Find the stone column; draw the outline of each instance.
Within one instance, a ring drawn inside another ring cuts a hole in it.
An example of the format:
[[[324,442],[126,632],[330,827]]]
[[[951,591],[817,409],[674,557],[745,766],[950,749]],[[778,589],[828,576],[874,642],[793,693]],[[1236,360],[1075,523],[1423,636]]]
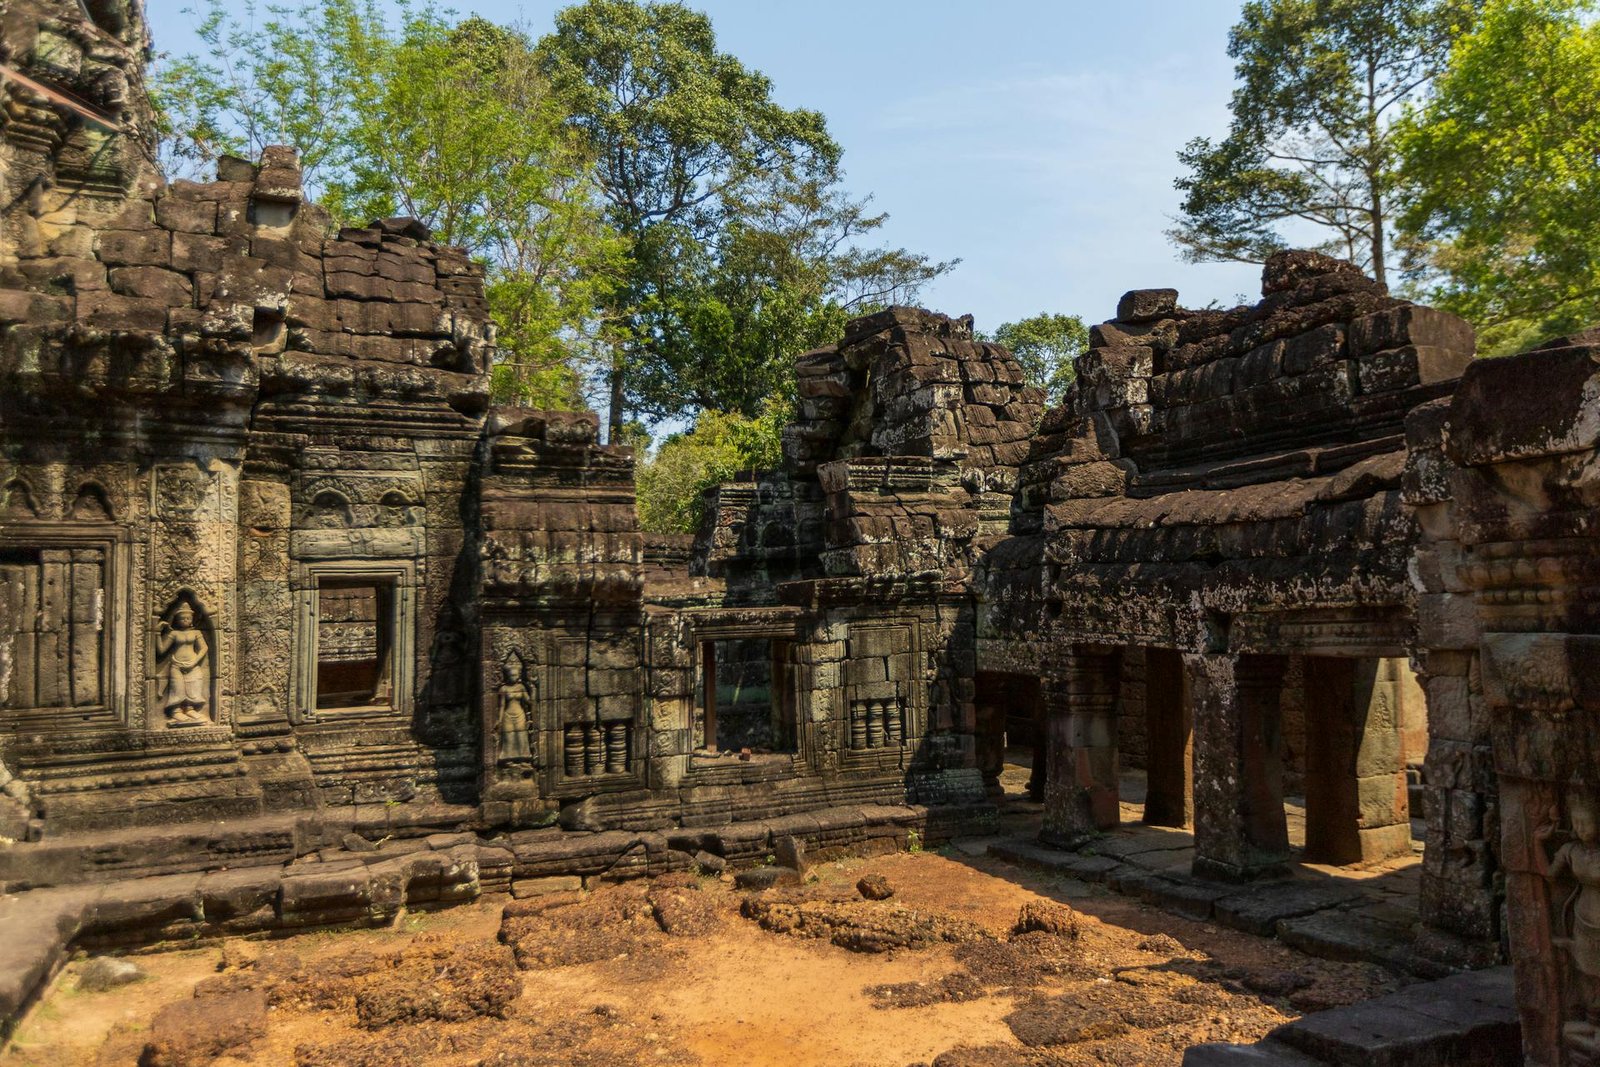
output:
[[[1307,815],[1305,857],[1308,861],[1337,864],[1377,861],[1410,853],[1411,843],[1408,796],[1401,742],[1402,672],[1409,673],[1403,660],[1308,657],[1306,664],[1307,725],[1306,792]]]
[[[1284,873],[1289,857],[1284,809],[1280,702],[1287,657],[1254,655],[1186,654],[1185,659],[1193,703],[1194,763],[1195,874],[1238,881]]]
[[[1058,669],[1048,672],[1045,680],[1047,773],[1041,841],[1063,847],[1074,847],[1098,832],[1115,828],[1120,822],[1116,736],[1117,689],[1119,674],[1119,652],[1096,646],[1072,646]]]
[[[1429,950],[1453,961],[1472,961],[1475,946],[1494,945],[1500,938],[1500,902],[1496,890],[1498,819],[1495,771],[1490,744],[1490,713],[1484,698],[1479,658],[1475,651],[1431,648],[1418,656],[1427,700],[1430,739],[1425,772],[1425,808],[1426,830],[1420,909]]]
[[[1193,726],[1190,700],[1186,692],[1183,659],[1175,650],[1149,649],[1146,658],[1147,791],[1143,821],[1151,825],[1185,827],[1192,821],[1192,768]]]

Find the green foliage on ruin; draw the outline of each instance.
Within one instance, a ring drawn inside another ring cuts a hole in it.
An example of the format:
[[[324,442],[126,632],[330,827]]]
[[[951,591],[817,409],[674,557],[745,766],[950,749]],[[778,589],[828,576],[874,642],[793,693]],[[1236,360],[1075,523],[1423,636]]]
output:
[[[1424,299],[1471,319],[1480,329],[1480,350],[1487,354],[1513,351],[1600,321],[1600,25],[1594,22],[1594,5],[1576,0],[1491,0],[1476,31],[1460,41],[1425,102],[1411,111],[1398,130],[1407,205],[1400,222],[1413,243],[1406,249]]]
[[[604,221],[585,141],[574,134],[537,66],[531,42],[521,34],[477,18],[454,24],[432,8],[403,5],[393,25],[374,0],[322,0],[292,8],[248,6],[235,18],[220,0],[209,0],[197,29],[210,54],[185,56],[158,66],[152,87],[161,112],[165,161],[172,172],[202,174],[222,153],[254,158],[270,143],[297,147],[309,192],[321,201],[338,224],[362,225],[374,218],[405,214],[427,223],[439,242],[463,246],[488,266],[488,299],[499,333],[500,357],[491,381],[497,398],[543,407],[580,407],[587,362],[608,337],[600,308],[623,271],[626,246]]]
[[[1229,133],[1221,141],[1198,136],[1178,153],[1187,173],[1174,184],[1184,195],[1180,216],[1169,235],[1189,261],[1221,260],[1259,262],[1285,246],[1312,244],[1361,265],[1380,281],[1387,280],[1394,213],[1395,119],[1445,65],[1454,39],[1472,27],[1480,0],[1249,0],[1230,35],[1228,53],[1237,63]]]
[[[997,327],[991,338],[1008,348],[1021,366],[1028,383],[1044,390],[1051,405],[1060,404],[1075,376],[1074,358],[1088,348],[1089,330],[1080,316],[1046,312]]]
[[[835,336],[850,313],[914,296],[919,286],[951,267],[899,249],[862,249],[857,242],[885,221],[841,192],[840,150],[820,113],[778,105],[768,79],[718,48],[709,18],[679,3],[589,0],[558,13],[555,30],[538,44],[544,70],[592,149],[608,221],[628,241],[628,272],[605,306],[621,329],[607,377],[611,435],[619,433],[630,415],[656,419],[717,410],[757,419],[773,390],[787,387],[793,355]]]
[[[643,530],[661,533],[689,533],[697,530],[704,513],[704,491],[736,477],[740,472],[775,468],[781,460],[781,431],[791,417],[792,408],[786,400],[774,396],[756,418],[714,411],[701,412],[690,430],[667,437],[637,468],[638,514]]]

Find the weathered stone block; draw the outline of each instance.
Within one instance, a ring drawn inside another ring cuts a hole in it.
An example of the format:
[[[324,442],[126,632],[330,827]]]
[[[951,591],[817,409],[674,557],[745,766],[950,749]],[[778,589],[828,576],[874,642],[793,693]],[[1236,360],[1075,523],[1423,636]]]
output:
[[[1148,289],[1129,291],[1120,298],[1117,310],[1117,320],[1129,322],[1146,322],[1171,315],[1177,308],[1178,291],[1174,289]]]
[[[1350,324],[1350,346],[1352,355],[1356,356],[1409,346],[1425,346],[1449,350],[1470,355],[1475,351],[1475,332],[1471,324],[1449,313],[1415,305],[1405,305],[1358,318]]]

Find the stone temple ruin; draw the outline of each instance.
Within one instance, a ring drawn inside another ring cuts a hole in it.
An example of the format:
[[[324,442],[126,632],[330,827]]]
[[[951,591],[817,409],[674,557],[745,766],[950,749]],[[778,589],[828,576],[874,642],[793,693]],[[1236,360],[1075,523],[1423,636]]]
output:
[[[947,835],[991,822],[1006,737],[1033,744],[1045,844],[1070,850],[1119,825],[1119,768],[1145,769],[1147,823],[1193,828],[1195,887],[1271,878],[1295,863],[1285,826],[1286,783],[1305,795],[1304,860],[1357,865],[1411,852],[1413,816],[1427,820],[1413,950],[1443,970],[1511,961],[1528,1063],[1597,1063],[1600,966],[1600,601],[1600,337],[1581,335],[1511,358],[1475,362],[1473,329],[1457,318],[1394,298],[1350,265],[1305,252],[1270,260],[1256,306],[1185,311],[1172,290],[1133,291],[1094,333],[1067,404],[1048,410],[1004,348],[974,338],[970,321],[899,307],[853,321],[841,342],[795,360],[799,405],[780,467],[716,489],[694,543],[639,532],[629,449],[597,444],[594,416],[491,406],[487,379],[494,348],[480,269],[406,218],[330,233],[288,150],[222,163],[215,183],[164,182],[151,161],[141,13],[118,0],[14,0],[0,19],[0,828],[0,925],[12,953],[0,970],[0,1014],[16,1016],[75,944],[138,943],[188,928],[243,932],[338,922],[498,891],[540,875],[642,875],[690,867],[697,853],[750,861],[790,835],[818,848]],[[418,846],[337,878],[297,866],[297,857],[384,835]]]

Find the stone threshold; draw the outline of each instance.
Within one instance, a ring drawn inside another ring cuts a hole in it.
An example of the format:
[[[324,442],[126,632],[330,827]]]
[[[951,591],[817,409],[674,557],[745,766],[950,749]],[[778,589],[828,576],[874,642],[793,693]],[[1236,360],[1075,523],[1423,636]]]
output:
[[[407,910],[436,909],[499,893],[522,896],[695,868],[697,853],[708,853],[730,864],[762,865],[791,837],[816,858],[916,848],[993,827],[994,808],[986,804],[970,806],[855,805],[714,827],[652,831],[569,831],[556,828],[486,833],[458,831],[376,839],[350,830],[332,847],[290,854],[279,863],[253,858],[250,864],[54,886],[0,894],[0,1039],[7,1034],[73,953],[234,936],[267,936],[318,927],[388,926]],[[153,836],[167,842],[214,841],[217,833],[282,834],[291,820],[248,821],[230,825],[165,828]],[[138,851],[142,837],[124,834],[123,848]]]
[[[1313,1067],[1318,1064],[1345,1067],[1514,1067],[1524,1062],[1511,967],[1501,966],[1409,986],[1393,994],[1307,1016],[1278,1028],[1256,1045],[1207,1044],[1186,1050],[1183,1067]]]
[[[1188,835],[1173,834],[1171,843],[1158,838],[1110,835],[1095,841],[1088,851],[1064,851],[1030,840],[1012,839],[990,843],[986,852],[999,859],[1093,883],[1188,919],[1210,922],[1265,937],[1274,937],[1309,955],[1333,960],[1374,963],[1421,978],[1438,980],[1461,969],[1437,958],[1433,951],[1419,951],[1414,905],[1410,912],[1366,888],[1361,881],[1306,874],[1284,879],[1251,883],[1225,883],[1194,876],[1184,869],[1187,849],[1175,843]]]

